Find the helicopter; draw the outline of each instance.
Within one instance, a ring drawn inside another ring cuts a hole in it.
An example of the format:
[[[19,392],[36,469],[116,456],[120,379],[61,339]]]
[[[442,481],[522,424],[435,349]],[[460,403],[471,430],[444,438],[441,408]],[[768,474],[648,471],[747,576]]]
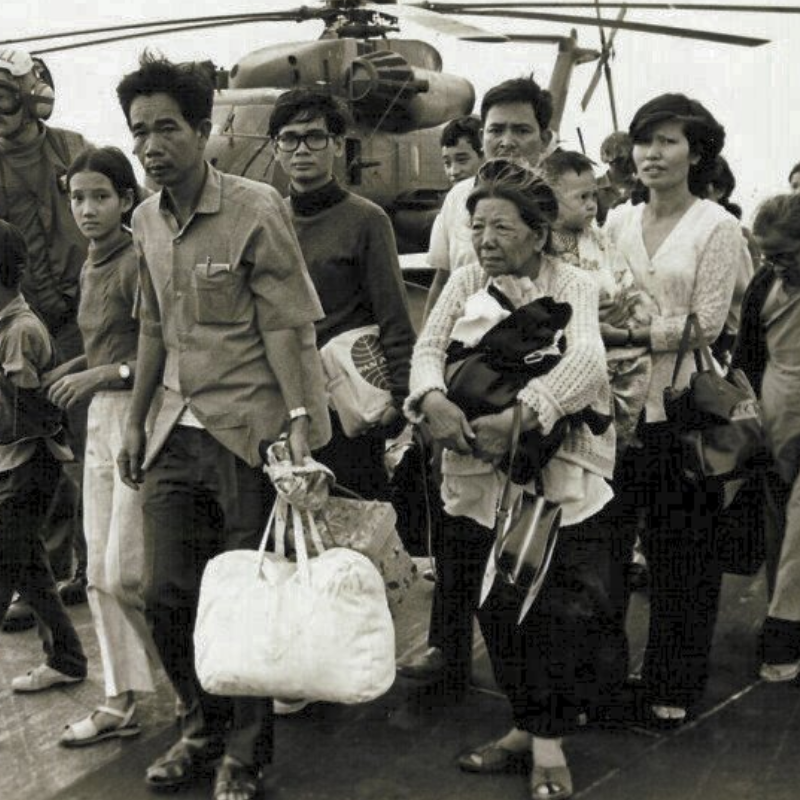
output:
[[[31,51],[38,55],[159,34],[271,21],[322,22],[323,31],[317,40],[275,44],[245,54],[229,69],[218,69],[209,62],[217,85],[207,157],[218,169],[272,184],[285,195],[289,182],[278,163],[266,130],[272,109],[281,92],[301,86],[329,92],[347,104],[353,122],[346,131],[344,153],[334,166],[337,177],[345,187],[381,205],[392,217],[400,252],[424,252],[435,215],[449,186],[440,159],[439,137],[442,126],[452,118],[472,113],[476,98],[472,82],[461,76],[444,72],[441,54],[429,43],[399,36],[401,19],[463,40],[502,44],[509,41],[557,45],[557,54],[549,85],[554,108],[551,126],[557,135],[575,66],[597,61],[596,70],[582,101],[585,108],[603,76],[608,88],[614,128],[618,126],[609,62],[613,55],[614,34],[621,29],[754,47],[766,43],[766,39],[627,21],[624,15],[637,3],[502,3],[464,4],[428,2],[401,4],[387,0],[324,0],[314,5],[285,10],[171,19],[94,28],[8,40],[0,44],[48,40],[56,43]],[[497,34],[458,19],[454,15],[519,19],[599,26],[601,49],[580,48],[574,28],[568,35],[528,34]],[[542,11],[545,6],[552,9],[585,7],[594,9],[595,17]],[[616,19],[602,18],[601,9],[617,7]],[[56,40],[78,38],[65,44]]]

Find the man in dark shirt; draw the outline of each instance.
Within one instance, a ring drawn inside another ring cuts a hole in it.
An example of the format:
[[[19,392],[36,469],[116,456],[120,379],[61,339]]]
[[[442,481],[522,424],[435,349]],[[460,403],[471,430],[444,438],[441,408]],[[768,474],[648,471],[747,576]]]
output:
[[[227,549],[257,548],[274,493],[260,468],[259,443],[288,431],[290,449],[296,463],[329,439],[330,431],[313,323],[323,315],[284,205],[272,187],[216,171],[203,157],[210,133],[214,86],[199,65],[179,65],[144,54],[138,70],[126,76],[118,87],[118,96],[134,139],[134,150],[149,176],[162,190],[139,205],[133,217],[134,243],[139,253],[141,302],[137,368],[127,430],[118,460],[122,480],[136,489],[143,481],[145,533],[154,548],[148,603],[156,646],[183,707],[181,739],[147,769],[147,784],[156,789],[173,789],[190,782],[221,756],[214,788],[214,800],[249,800],[257,794],[262,768],[271,760],[273,745],[272,699],[212,697],[201,689],[194,667],[193,631],[202,572],[207,560]],[[145,422],[160,384],[162,396],[151,433],[145,435]],[[231,603],[237,602],[235,587],[231,587]]]
[[[54,96],[45,67],[23,50],[16,48],[0,48],[0,216],[20,229],[25,238],[29,254],[29,267],[24,274],[21,289],[26,301],[45,324],[56,342],[60,359],[70,359],[82,353],[82,344],[77,322],[79,274],[86,257],[87,245],[72,216],[64,178],[70,162],[87,144],[80,134],[45,124],[52,111]],[[70,480],[62,478],[56,502],[44,527],[47,550],[56,579],[66,579],[61,588],[64,599],[71,602],[85,600],[85,544],[77,510],[80,505],[80,465],[71,465]],[[81,459],[85,432],[86,404],[69,414],[73,451]],[[18,629],[24,627],[25,614],[19,604],[14,604],[6,621],[7,628]],[[75,579],[71,577],[73,543],[78,561]]]
[[[316,457],[331,468],[342,484],[372,499],[385,498],[388,487],[384,460],[386,437],[396,436],[405,424],[400,410],[408,391],[408,379],[414,336],[391,223],[385,212],[377,205],[342,188],[333,174],[334,160],[343,153],[346,116],[331,96],[303,88],[283,93],[273,110],[269,127],[279,162],[291,181],[288,205],[307,266],[326,316],[315,324],[320,349],[341,334],[376,324],[379,344],[387,363],[386,379],[394,401],[373,428],[354,438],[346,437],[335,411],[332,416],[334,434],[329,444]]]

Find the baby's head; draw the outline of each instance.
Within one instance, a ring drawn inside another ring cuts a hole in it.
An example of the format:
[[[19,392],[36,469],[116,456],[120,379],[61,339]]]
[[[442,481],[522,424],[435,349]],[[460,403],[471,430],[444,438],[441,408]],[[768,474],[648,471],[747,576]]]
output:
[[[480,119],[474,116],[466,116],[451,120],[442,131],[440,139],[443,167],[451,184],[476,175],[483,161],[483,152],[480,131],[481,124]]]
[[[593,169],[594,163],[586,156],[579,152],[557,149],[540,163],[539,170],[545,181],[551,186],[558,200],[559,212],[557,220],[554,226],[554,230],[578,233],[589,228],[597,215],[597,192],[596,181]]]

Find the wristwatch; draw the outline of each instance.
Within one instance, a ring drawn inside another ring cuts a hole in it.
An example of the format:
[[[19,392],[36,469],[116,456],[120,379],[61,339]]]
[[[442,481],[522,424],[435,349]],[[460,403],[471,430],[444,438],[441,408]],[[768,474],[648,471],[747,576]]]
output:
[[[290,420],[294,420],[303,417],[308,417],[309,414],[306,408],[301,406],[289,410],[289,416]]]
[[[132,371],[130,367],[127,363],[124,362],[119,365],[118,370],[118,374],[120,379],[124,382],[126,386],[130,385],[132,375]]]

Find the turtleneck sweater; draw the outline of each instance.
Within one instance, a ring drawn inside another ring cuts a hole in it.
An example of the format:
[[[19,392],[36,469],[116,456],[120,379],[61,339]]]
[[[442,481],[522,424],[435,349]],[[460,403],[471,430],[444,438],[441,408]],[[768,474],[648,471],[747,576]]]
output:
[[[306,263],[326,316],[316,323],[318,346],[322,347],[337,335],[356,328],[377,324],[380,330],[379,339],[389,367],[393,395],[400,405],[408,393],[409,364],[414,343],[414,334],[409,316],[407,299],[399,264],[393,230],[387,214],[375,204],[344,189],[333,179],[325,186],[307,193],[292,192],[287,202]]]

